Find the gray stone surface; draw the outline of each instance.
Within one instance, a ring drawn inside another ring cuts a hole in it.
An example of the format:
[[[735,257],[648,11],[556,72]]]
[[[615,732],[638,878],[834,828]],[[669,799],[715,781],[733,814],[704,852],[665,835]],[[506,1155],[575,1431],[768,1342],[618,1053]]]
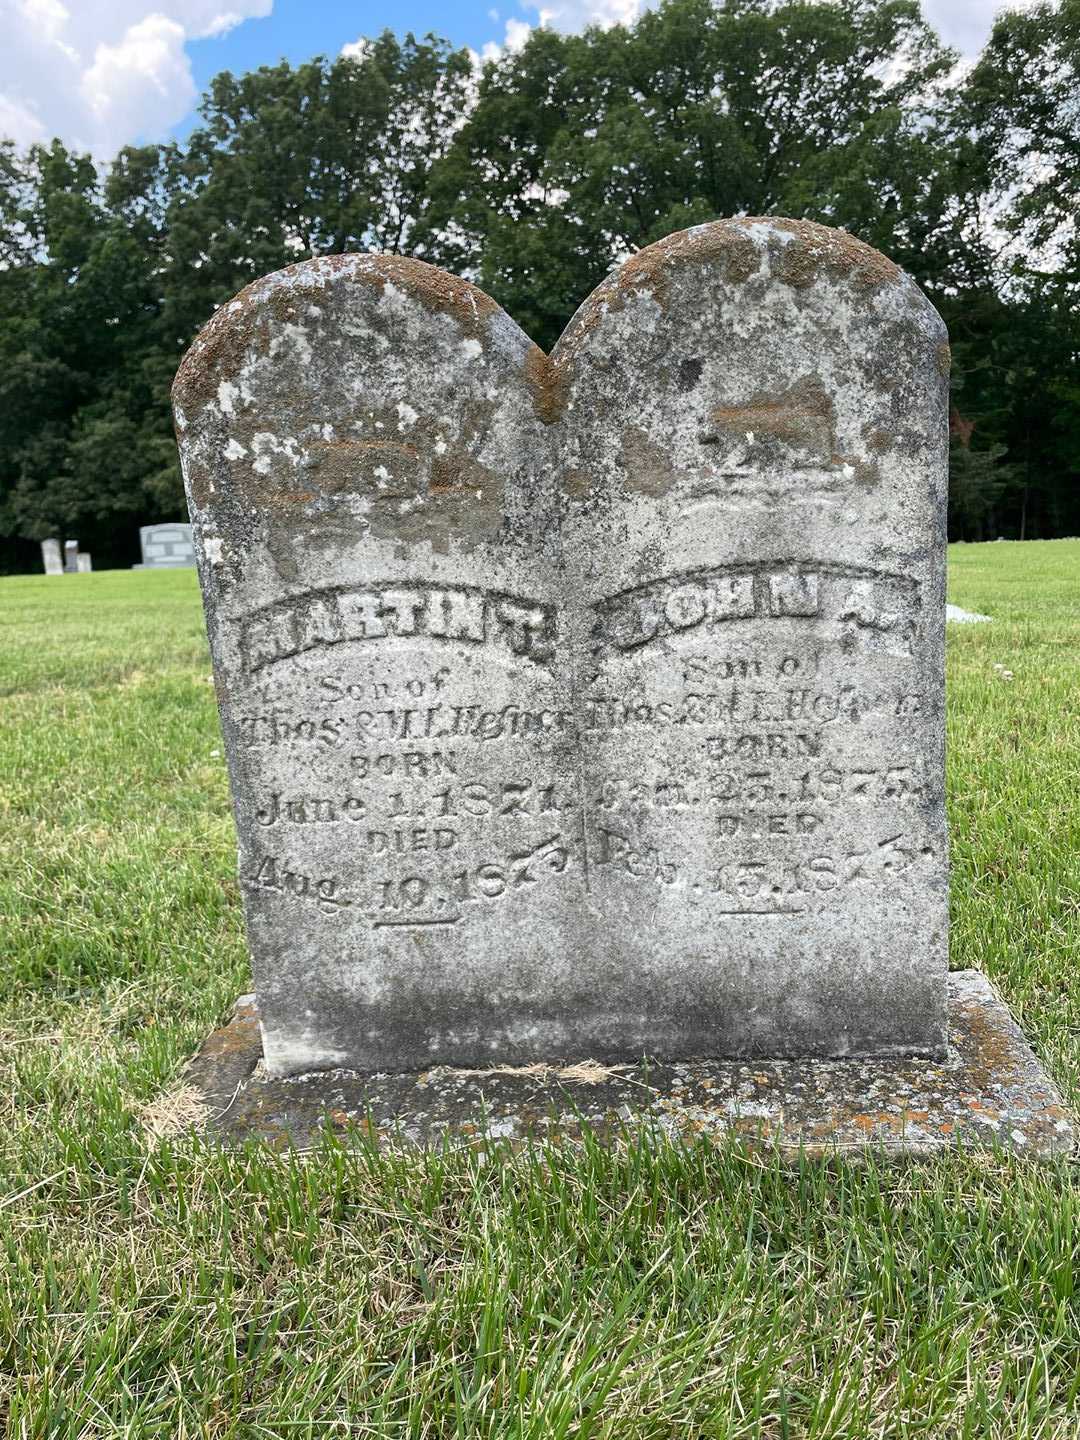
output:
[[[218,312],[184,359],[173,397],[234,797],[242,888],[268,1068],[277,1075],[338,1066],[376,1070],[572,1058],[944,1054],[947,856],[943,803],[944,528],[948,349],[942,322],[910,279],[848,235],[797,221],[743,220],[697,227],[638,253],[588,299],[549,358],[487,297],[463,281],[402,257],[344,256],[303,263],[257,282]]]
[[[78,573],[78,565],[79,549],[78,542],[74,540],[67,540],[64,545],[64,572],[69,574]]]
[[[64,570],[63,559],[61,552],[60,542],[53,538],[41,541],[41,550],[45,575],[51,576],[62,575]]]
[[[158,525],[140,527],[140,538],[142,564],[132,568],[193,568],[195,564],[195,552],[191,524],[166,523]]]
[[[729,1135],[812,1154],[877,1147],[890,1152],[924,1152],[962,1145],[1000,1146],[1033,1157],[1072,1153],[1076,1146],[1075,1121],[987,979],[976,971],[948,975],[950,1043],[944,1059],[798,1060],[755,1062],[705,1060],[601,1067],[590,1065],[461,1071],[443,1067],[422,1073],[363,1075],[341,1070],[281,1079],[268,1077],[262,1059],[255,997],[243,996],[230,1023],[209,1037],[184,1078],[204,1107],[206,1130],[231,1143],[254,1137],[304,1147],[313,1143],[324,1128],[360,1127],[382,1144],[424,1145],[579,1136],[586,1125],[599,1136],[633,1136],[644,1127],[673,1138]]]
[[[76,557],[76,567],[77,573],[92,573],[92,558],[89,553],[80,551]]]

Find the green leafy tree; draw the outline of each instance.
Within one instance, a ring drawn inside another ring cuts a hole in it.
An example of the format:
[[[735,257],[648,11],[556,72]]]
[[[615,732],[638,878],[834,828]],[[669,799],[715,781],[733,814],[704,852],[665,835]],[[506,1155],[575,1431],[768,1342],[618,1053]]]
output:
[[[949,233],[944,200],[955,178],[934,113],[948,110],[941,83],[954,61],[922,20],[916,0],[840,0],[819,4],[757,0],[668,0],[633,26],[590,30],[578,37],[535,31],[523,50],[486,67],[476,106],[432,180],[436,201],[427,220],[443,236],[442,259],[473,271],[542,344],[551,344],[582,297],[619,258],[687,224],[733,214],[784,214],[847,225],[909,266],[927,270],[940,232]]]
[[[1005,445],[1016,480],[1002,514],[1003,530],[1021,538],[1080,532],[1080,388],[1076,380],[1080,358],[1080,64],[1080,0],[1002,13],[958,100],[957,127],[963,131],[977,167],[981,230],[995,250],[992,301],[973,308],[961,292],[944,305],[952,329],[961,335],[961,363],[989,362],[987,381],[968,402],[985,443]],[[972,329],[966,321],[976,307],[983,315]]]
[[[1006,11],[997,19],[988,42],[965,86],[965,121],[976,138],[994,222],[1016,243],[1006,257],[1018,274],[1066,277],[1075,283],[1080,265],[1080,46],[1080,0],[1063,0],[1058,4],[1043,3],[1026,10]]]
[[[388,33],[362,47],[362,54],[328,63],[319,58],[294,69],[285,63],[237,77],[226,72],[217,76],[201,106],[202,123],[183,150],[173,146],[166,154],[170,264],[167,304],[174,330],[188,337],[222,301],[253,279],[295,261],[319,255],[361,250],[422,253],[417,234],[429,207],[428,186],[431,166],[447,148],[466,110],[474,76],[469,54],[433,37],[400,41]]]
[[[201,105],[201,123],[184,144],[124,149],[104,172],[57,142],[22,153],[0,139],[0,568],[39,564],[28,544],[48,534],[75,535],[105,564],[135,559],[138,524],[184,515],[167,395],[182,352],[216,307],[254,278],[305,257],[369,249],[416,255],[480,281],[541,344],[550,347],[583,297],[626,255],[674,230],[726,214],[785,214],[843,226],[890,254],[922,283],[949,323],[954,354],[951,534],[1080,533],[1080,108],[1080,0],[1002,15],[976,67],[961,77],[912,0],[666,0],[634,24],[569,36],[537,28],[524,47],[476,71],[470,55],[435,37],[381,35],[347,57],[217,76]]]
[[[150,202],[148,179],[154,172],[153,152],[130,152],[118,162],[103,190],[88,158],[73,156],[58,143],[30,151],[20,174],[19,191],[28,196],[4,231],[24,236],[21,260],[0,275],[0,530],[33,539],[70,533],[105,559],[114,548],[113,528],[122,521],[131,533],[146,512],[183,514],[175,447],[170,442],[167,397],[173,357],[161,344],[160,265],[164,232]]]
[[[1004,446],[993,446],[986,450],[973,449],[969,442],[954,435],[950,448],[949,529],[952,539],[978,541],[997,538],[999,509],[1003,496],[1015,479],[1014,469],[1005,463],[1006,452]]]

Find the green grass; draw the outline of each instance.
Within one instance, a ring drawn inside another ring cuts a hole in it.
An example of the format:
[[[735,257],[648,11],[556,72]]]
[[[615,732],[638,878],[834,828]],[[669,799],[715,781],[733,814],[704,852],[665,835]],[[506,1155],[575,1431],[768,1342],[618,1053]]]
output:
[[[0,1409],[11,1437],[576,1437],[821,1437],[1074,1437],[1080,1434],[1080,1318],[1076,1293],[1078,1193],[1071,1167],[982,1154],[896,1164],[821,1161],[786,1169],[772,1156],[719,1145],[593,1147],[385,1157],[331,1137],[302,1158],[255,1147],[226,1155],[181,1138],[147,1142],[144,1112],[246,983],[228,799],[194,575],[172,572],[0,580],[0,1067]],[[949,627],[949,768],[954,878],[953,966],[984,968],[1008,997],[1037,1050],[1074,1104],[1080,1090],[1080,886],[1080,542],[957,547],[952,554],[952,600],[996,617],[992,626]]]

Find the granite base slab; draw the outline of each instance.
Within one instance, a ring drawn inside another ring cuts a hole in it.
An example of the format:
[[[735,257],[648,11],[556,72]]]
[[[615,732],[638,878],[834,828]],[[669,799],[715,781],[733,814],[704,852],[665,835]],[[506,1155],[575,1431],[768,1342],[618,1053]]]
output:
[[[242,996],[230,1021],[210,1036],[188,1067],[186,1082],[206,1109],[205,1131],[231,1144],[256,1136],[281,1146],[309,1147],[327,1126],[345,1133],[353,1124],[387,1144],[440,1145],[447,1139],[463,1143],[579,1135],[584,1127],[608,1137],[649,1128],[673,1138],[732,1134],[748,1141],[816,1153],[874,1148],[890,1152],[927,1152],[959,1145],[1007,1148],[1035,1158],[1073,1151],[1076,1143],[1074,1120],[999,996],[980,972],[966,971],[949,975],[950,1048],[944,1062],[911,1059],[749,1062],[706,1059],[612,1067],[589,1063],[468,1071],[439,1068],[420,1073],[363,1075],[341,1069],[276,1080],[265,1075],[255,997]]]

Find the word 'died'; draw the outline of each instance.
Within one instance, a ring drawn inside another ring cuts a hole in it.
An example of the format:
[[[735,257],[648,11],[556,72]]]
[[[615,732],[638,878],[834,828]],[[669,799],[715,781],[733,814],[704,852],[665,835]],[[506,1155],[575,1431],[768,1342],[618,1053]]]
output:
[[[669,577],[615,595],[597,605],[593,635],[600,645],[624,651],[685,632],[711,631],[730,622],[767,620],[808,619],[831,622],[854,635],[870,632],[885,638],[898,653],[910,653],[913,625],[907,617],[917,598],[917,583],[907,578],[858,568],[827,565],[740,565],[696,571]]]
[[[386,583],[360,588],[317,591],[266,608],[245,618],[241,640],[245,667],[249,672],[316,647],[348,642],[378,642],[395,637],[420,637],[479,645],[494,644],[539,664],[548,664],[554,650],[555,620],[553,607],[473,587],[441,587],[423,583],[401,584]]]

